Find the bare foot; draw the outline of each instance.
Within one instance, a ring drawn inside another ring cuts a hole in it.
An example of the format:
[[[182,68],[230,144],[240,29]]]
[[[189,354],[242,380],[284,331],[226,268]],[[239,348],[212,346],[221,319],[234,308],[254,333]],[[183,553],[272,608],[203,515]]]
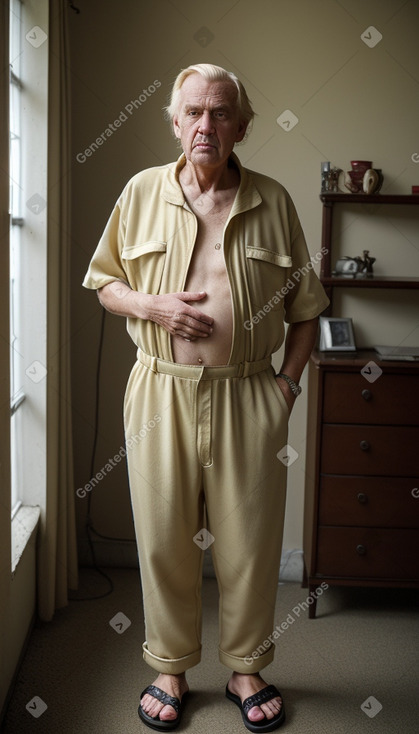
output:
[[[230,692],[240,697],[242,702],[247,698],[258,692],[267,686],[264,680],[257,674],[241,674],[234,671],[228,683],[228,688]],[[260,706],[253,706],[247,713],[248,719],[253,722],[258,722],[265,718],[269,720],[273,718],[281,711],[282,701],[280,697],[276,697],[265,703]]]
[[[186,680],[185,673],[175,675],[159,674],[153,684],[171,696],[177,697],[180,701],[183,695],[189,690]],[[153,718],[159,716],[160,720],[165,721],[173,720],[177,717],[177,713],[173,707],[169,705],[165,705],[160,701],[149,694],[145,694],[141,700],[141,706],[144,712]]]

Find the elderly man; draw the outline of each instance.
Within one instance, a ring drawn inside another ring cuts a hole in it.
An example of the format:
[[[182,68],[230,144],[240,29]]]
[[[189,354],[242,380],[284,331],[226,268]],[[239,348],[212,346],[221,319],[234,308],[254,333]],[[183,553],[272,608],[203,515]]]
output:
[[[278,458],[287,443],[288,418],[300,389],[298,383],[315,341],[318,316],[329,302],[313,270],[299,221],[289,195],[278,182],[242,167],[232,148],[243,139],[254,114],[244,88],[235,75],[211,64],[196,64],[182,71],[176,79],[168,112],[183,152],[176,163],[143,171],[132,178],[120,195],[91,263],[83,285],[97,290],[101,304],[111,312],[128,318],[128,331],[138,347],[138,358],[129,378],[124,405],[124,414],[130,486],[141,573],[145,615],[144,660],[160,674],[141,695],[139,717],[154,730],[174,729],[179,723],[188,688],[184,672],[201,660],[201,586],[203,551],[210,545],[220,594],[219,660],[232,671],[225,694],[240,707],[245,726],[251,731],[270,732],[284,722],[285,713],[280,691],[265,683],[258,672],[273,660],[272,631],[281,551],[286,489],[286,463]],[[281,372],[275,376],[270,357],[284,343],[284,320],[289,323]],[[149,427],[141,441],[132,440],[145,424]]]

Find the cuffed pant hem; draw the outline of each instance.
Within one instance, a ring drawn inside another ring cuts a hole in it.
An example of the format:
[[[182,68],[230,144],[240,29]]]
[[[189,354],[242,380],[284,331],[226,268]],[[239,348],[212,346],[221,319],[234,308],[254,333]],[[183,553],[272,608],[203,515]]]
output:
[[[239,673],[248,674],[257,673],[273,661],[275,649],[274,644],[270,648],[261,654],[255,654],[244,657],[240,657],[229,654],[219,649],[219,658],[220,662],[229,668]]]
[[[172,659],[159,657],[150,652],[147,647],[147,642],[143,642],[143,657],[146,663],[156,670],[161,673],[176,675],[182,673],[186,670],[198,664],[201,659],[201,649],[180,658]]]

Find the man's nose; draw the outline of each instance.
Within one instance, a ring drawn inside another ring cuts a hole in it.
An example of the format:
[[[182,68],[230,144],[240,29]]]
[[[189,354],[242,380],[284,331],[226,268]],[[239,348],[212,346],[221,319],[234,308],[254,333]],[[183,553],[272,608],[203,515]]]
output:
[[[213,122],[211,114],[208,110],[204,110],[200,119],[199,127],[199,131],[203,134],[208,134],[212,132],[214,128]]]

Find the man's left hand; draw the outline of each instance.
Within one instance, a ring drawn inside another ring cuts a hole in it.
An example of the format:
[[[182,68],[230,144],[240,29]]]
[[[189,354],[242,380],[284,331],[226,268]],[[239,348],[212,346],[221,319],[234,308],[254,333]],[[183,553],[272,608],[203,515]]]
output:
[[[287,404],[289,411],[290,415],[295,403],[296,397],[293,393],[287,382],[281,378],[276,378],[276,381],[280,389],[283,394]]]

